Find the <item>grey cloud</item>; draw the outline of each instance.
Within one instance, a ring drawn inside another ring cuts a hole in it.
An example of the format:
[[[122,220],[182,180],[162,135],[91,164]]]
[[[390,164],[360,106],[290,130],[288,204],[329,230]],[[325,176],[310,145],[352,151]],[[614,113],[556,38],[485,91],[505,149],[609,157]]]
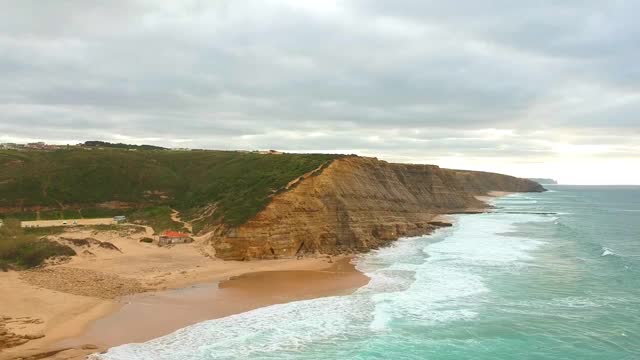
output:
[[[616,139],[640,131],[637,114],[640,109],[640,75],[634,63],[639,57],[640,28],[632,17],[639,10],[634,2],[533,2],[524,4],[506,1],[454,3],[403,0],[398,2],[338,1],[338,10],[314,11],[275,1],[166,2],[144,1],[116,1],[101,3],[82,1],[2,1],[0,19],[0,136],[61,141],[92,138],[110,140],[126,138],[160,144],[173,140],[189,140],[185,144],[196,147],[251,148],[278,148],[290,150],[358,150],[364,153],[451,155],[479,154],[491,157],[554,156],[548,141],[610,144],[615,151]],[[474,135],[472,131],[492,128],[516,131],[514,137]],[[558,136],[535,135],[544,129]],[[582,128],[580,138],[567,136]],[[632,146],[620,150],[627,155]]]

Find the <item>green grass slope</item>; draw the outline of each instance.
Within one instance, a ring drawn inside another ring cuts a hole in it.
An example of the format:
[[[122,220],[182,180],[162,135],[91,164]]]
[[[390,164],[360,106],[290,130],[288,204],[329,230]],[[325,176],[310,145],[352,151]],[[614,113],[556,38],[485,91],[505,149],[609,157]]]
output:
[[[220,151],[167,151],[112,149],[98,149],[88,150],[77,148],[68,150],[44,151],[0,151],[0,213],[3,218],[36,219],[35,211],[40,207],[39,219],[52,219],[82,217],[102,217],[125,213],[138,220],[155,223],[159,227],[174,228],[182,226],[167,219],[171,208],[178,209],[187,220],[199,218],[197,227],[201,228],[208,223],[221,220],[230,225],[238,225],[246,221],[267,205],[272,194],[292,180],[331,161],[337,155],[301,154],[261,155],[263,154]],[[126,203],[126,209],[110,209],[100,205],[109,202]]]

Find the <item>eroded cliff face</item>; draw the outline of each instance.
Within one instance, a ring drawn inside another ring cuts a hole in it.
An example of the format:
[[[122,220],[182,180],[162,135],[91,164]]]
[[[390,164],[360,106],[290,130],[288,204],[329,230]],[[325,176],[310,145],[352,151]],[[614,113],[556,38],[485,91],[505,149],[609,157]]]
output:
[[[291,189],[276,196],[270,204],[252,219],[238,228],[222,229],[216,233],[212,239],[217,257],[228,260],[285,257],[314,253],[332,254],[367,251],[381,246],[400,237],[427,234],[439,224],[429,224],[437,215],[483,208],[487,205],[476,199],[475,195],[485,194],[489,191],[508,191],[512,192],[545,191],[540,185],[531,181],[498,174],[480,172],[449,170],[430,165],[393,164],[371,158],[347,157],[334,161],[320,173],[306,178]]]

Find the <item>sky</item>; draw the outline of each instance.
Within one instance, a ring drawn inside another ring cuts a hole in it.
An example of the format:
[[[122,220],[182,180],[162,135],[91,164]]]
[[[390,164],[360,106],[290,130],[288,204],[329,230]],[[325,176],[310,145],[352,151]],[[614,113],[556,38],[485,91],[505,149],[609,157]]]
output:
[[[501,172],[521,177],[549,177],[568,184],[640,184],[640,30],[638,1],[506,1],[441,1],[419,0],[372,1],[348,0],[170,1],[0,0],[0,142],[44,141],[55,144],[74,144],[88,139],[176,147],[219,149],[276,149],[291,152],[329,152],[373,156],[393,162],[438,164],[443,167]]]

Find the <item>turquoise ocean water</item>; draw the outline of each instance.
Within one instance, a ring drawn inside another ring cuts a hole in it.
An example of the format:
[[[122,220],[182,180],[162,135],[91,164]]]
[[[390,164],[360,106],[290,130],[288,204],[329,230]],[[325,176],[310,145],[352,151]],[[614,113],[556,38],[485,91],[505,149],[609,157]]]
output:
[[[370,284],[351,295],[310,300],[277,305],[187,327],[167,336],[141,344],[129,344],[111,349],[97,359],[148,360],[267,359],[640,359],[640,187],[591,187],[547,186],[551,191],[539,194],[517,194],[497,199],[495,213],[475,215],[457,215],[455,226],[424,237],[400,240],[392,246],[361,256],[357,266],[372,278]]]

